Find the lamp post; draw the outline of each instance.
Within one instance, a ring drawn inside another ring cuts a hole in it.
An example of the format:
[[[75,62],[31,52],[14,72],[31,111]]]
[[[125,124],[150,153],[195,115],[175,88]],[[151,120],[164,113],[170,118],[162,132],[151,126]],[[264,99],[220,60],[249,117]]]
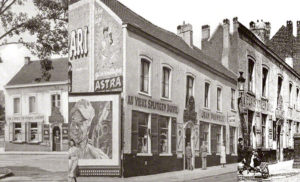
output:
[[[244,112],[243,98],[245,85],[245,78],[243,76],[243,72],[240,71],[239,74],[240,74],[238,80],[238,91],[239,89],[238,105],[239,113],[241,126],[243,139],[244,141],[244,146],[247,147],[248,147],[248,133],[246,120],[244,116],[245,113]]]

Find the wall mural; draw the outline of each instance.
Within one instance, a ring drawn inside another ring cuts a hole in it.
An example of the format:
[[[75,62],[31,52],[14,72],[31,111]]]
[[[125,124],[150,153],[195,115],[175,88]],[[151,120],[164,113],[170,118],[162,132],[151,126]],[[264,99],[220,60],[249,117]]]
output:
[[[118,76],[122,74],[122,63],[123,65],[122,56],[122,45],[123,47],[122,38],[122,30],[120,25],[101,7],[97,4],[95,4],[95,69],[95,80],[96,80]]]

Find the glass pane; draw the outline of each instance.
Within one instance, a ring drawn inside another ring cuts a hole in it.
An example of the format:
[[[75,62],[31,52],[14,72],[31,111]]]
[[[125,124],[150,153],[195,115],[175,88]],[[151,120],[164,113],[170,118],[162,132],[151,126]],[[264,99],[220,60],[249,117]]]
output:
[[[14,98],[14,113],[20,113],[20,98]]]

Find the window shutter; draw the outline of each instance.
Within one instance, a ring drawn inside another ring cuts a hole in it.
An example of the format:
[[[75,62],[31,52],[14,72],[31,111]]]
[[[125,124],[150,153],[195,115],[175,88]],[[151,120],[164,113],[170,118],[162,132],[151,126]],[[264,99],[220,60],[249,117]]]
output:
[[[13,123],[9,123],[9,141],[13,141],[14,139],[14,124]]]
[[[132,133],[131,140],[131,147],[132,153],[137,153],[138,151],[138,128],[139,114],[138,112],[132,111],[132,128],[131,135]]]
[[[42,122],[38,122],[37,124],[38,130],[38,141],[41,142],[42,142],[42,129],[43,123]]]
[[[151,114],[151,152],[154,154],[158,154],[159,144],[159,132],[158,119],[158,115],[156,114]]]
[[[31,138],[31,129],[30,131],[31,127],[30,122],[28,122],[26,123],[27,129],[27,142],[30,142]]]
[[[176,154],[176,150],[177,146],[176,147],[177,141],[177,122],[176,118],[172,118],[171,129],[172,130],[171,133],[172,134],[171,137],[171,152],[174,154]]]
[[[21,123],[21,130],[22,142],[25,142],[26,140],[26,134],[25,123]]]

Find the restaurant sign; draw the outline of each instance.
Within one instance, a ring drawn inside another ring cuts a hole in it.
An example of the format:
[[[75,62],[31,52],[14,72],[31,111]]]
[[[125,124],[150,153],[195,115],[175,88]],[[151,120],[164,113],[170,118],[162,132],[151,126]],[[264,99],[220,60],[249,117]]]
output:
[[[225,115],[217,113],[212,113],[212,112],[200,109],[199,112],[199,116],[200,120],[213,121],[223,122],[227,121],[225,119]]]
[[[178,114],[178,107],[174,105],[164,103],[157,101],[155,101],[151,99],[146,99],[135,96],[128,96],[128,100],[127,101],[128,105],[133,105],[139,107],[155,110],[171,113]]]
[[[32,115],[27,116],[9,116],[7,117],[7,121],[12,122],[17,122],[30,121],[34,121],[36,122],[41,121],[41,123],[44,119],[44,116],[42,115]]]
[[[105,92],[118,91],[122,91],[123,84],[122,81],[122,76],[117,76],[119,77],[107,78],[108,79],[95,80],[95,86],[94,84],[95,90],[95,92]]]

